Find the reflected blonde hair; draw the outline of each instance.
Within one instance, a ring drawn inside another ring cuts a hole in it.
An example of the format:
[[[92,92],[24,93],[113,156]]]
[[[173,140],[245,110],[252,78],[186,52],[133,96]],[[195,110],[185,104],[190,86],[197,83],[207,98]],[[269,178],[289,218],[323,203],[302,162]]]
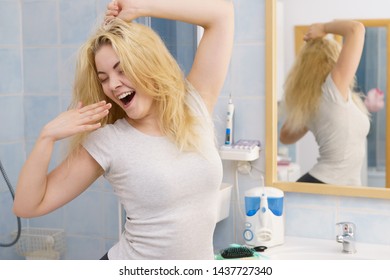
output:
[[[175,142],[180,150],[192,150],[198,146],[197,142],[198,138],[193,129],[196,122],[185,100],[190,87],[184,76],[183,72],[159,36],[149,27],[133,22],[128,23],[117,18],[106,25],[99,27],[95,34],[81,47],[76,67],[76,73],[72,104],[73,108],[80,100],[84,106],[103,100],[110,102],[109,98],[105,95],[97,75],[95,63],[95,54],[104,45],[112,46],[118,57],[123,71],[136,88],[140,89],[152,97],[157,106],[160,123],[160,128],[163,134]],[[108,116],[101,120],[102,126],[113,123],[117,120],[126,117],[125,112],[114,101]],[[89,133],[82,133],[74,137],[71,142],[71,150],[77,149]]]
[[[337,61],[341,50],[340,44],[334,40],[325,37],[307,41],[303,46],[297,56],[294,64],[289,73],[285,82],[284,103],[285,101],[286,118],[285,122],[288,129],[292,133],[300,131],[307,126],[309,120],[314,118],[319,106],[322,94],[322,86],[330,72],[331,72]],[[361,98],[361,94],[357,93],[353,91],[356,85],[355,79],[350,83],[350,88],[353,93],[351,98],[363,112],[368,115],[368,112]]]

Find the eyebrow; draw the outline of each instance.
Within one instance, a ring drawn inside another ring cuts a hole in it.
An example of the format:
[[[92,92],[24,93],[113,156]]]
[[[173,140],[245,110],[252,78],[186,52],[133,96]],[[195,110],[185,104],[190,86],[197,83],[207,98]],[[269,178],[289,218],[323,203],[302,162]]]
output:
[[[119,66],[120,62],[119,60],[113,67],[113,69],[115,69]],[[97,73],[98,75],[101,74],[106,74],[106,73],[102,71],[98,71]]]

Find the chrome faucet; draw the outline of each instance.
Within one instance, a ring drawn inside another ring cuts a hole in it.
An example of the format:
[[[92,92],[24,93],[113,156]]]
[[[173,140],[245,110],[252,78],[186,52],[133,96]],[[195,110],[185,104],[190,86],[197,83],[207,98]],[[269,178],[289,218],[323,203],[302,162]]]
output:
[[[348,222],[341,222],[336,224],[336,226],[341,226],[342,232],[342,234],[336,236],[336,241],[343,244],[343,248],[342,252],[351,254],[356,253],[355,242],[355,235],[356,227],[354,223]]]

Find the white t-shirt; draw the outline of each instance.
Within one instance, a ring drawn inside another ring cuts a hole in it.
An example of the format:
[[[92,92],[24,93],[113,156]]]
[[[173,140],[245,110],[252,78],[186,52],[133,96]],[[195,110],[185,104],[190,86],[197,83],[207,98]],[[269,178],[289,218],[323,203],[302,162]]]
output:
[[[217,198],[222,179],[222,163],[215,143],[213,123],[199,94],[190,92],[187,101],[203,126],[198,127],[199,133],[202,139],[202,154],[194,152],[180,153],[175,144],[166,137],[159,137],[147,135],[132,127],[125,119],[121,119],[90,134],[84,145],[86,149],[104,170],[104,176],[111,184],[126,212],[126,218],[125,229],[118,243],[111,248],[108,253],[109,259],[214,259],[213,242],[213,237],[217,216]]]
[[[369,117],[361,111],[352,99],[352,93],[350,92],[347,102],[343,99],[341,93],[339,92],[330,75],[329,74],[326,80],[322,87],[323,94],[319,109],[314,119],[308,124],[308,128],[314,135],[319,148],[319,156],[317,164],[308,172],[315,178],[325,183],[340,185],[361,185],[361,171],[366,152],[366,139],[370,126]]]

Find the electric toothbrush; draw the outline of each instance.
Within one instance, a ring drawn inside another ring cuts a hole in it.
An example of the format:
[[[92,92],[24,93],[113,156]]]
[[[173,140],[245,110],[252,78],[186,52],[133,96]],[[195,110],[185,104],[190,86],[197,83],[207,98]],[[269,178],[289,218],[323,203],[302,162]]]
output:
[[[225,145],[232,145],[233,141],[233,123],[234,109],[234,105],[232,101],[231,94],[230,94],[229,98],[227,114],[226,130],[225,141]]]

